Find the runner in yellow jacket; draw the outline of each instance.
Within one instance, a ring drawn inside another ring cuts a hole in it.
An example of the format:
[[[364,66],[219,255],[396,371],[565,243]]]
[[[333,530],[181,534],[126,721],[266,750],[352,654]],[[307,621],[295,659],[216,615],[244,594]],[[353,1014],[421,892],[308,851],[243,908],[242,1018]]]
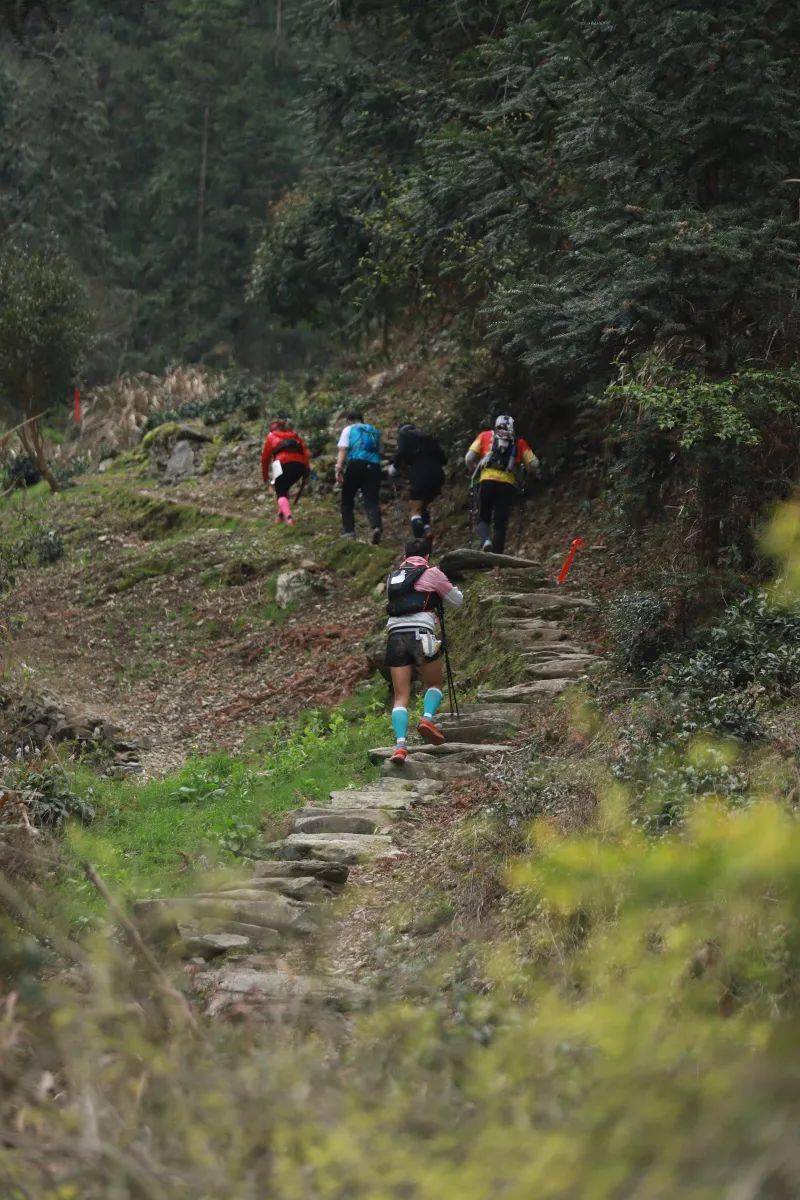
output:
[[[503,553],[510,513],[517,488],[519,471],[534,469],[539,463],[529,444],[522,437],[516,437],[513,418],[502,414],[495,420],[494,429],[483,430],[470,446],[465,459],[466,466],[478,476],[478,490],[479,504],[477,529],[482,550]]]

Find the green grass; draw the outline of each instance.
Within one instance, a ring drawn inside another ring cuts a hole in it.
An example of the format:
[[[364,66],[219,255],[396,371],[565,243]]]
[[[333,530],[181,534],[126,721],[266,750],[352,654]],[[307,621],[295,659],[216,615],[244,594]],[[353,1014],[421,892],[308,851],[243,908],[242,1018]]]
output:
[[[108,884],[127,898],[153,893],[172,894],[195,888],[207,875],[209,869],[231,867],[255,845],[263,829],[267,839],[277,835],[279,815],[304,804],[325,802],[330,790],[376,776],[378,768],[370,766],[365,750],[386,738],[388,725],[377,685],[369,685],[332,713],[309,710],[294,728],[276,723],[253,735],[241,757],[220,753],[189,760],[178,773],[150,782],[100,780],[85,770],[75,774],[75,789],[88,797],[98,813],[90,826],[72,825],[66,832],[65,851],[68,868],[86,859],[95,863]],[[98,899],[77,870],[66,872],[62,897],[74,922],[98,911]]]

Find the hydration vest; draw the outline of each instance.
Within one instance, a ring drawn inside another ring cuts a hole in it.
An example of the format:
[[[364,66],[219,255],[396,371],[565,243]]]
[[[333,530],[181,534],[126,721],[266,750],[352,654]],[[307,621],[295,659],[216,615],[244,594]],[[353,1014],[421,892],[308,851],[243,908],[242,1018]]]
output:
[[[391,617],[406,616],[428,611],[434,607],[436,598],[434,593],[416,591],[414,586],[428,568],[427,566],[417,567],[402,564],[391,572],[387,580],[387,614]]]
[[[274,452],[276,456],[285,453],[292,453],[305,455],[305,448],[296,434],[292,432],[287,432],[287,435],[280,442]]]
[[[348,460],[365,461],[376,463],[380,463],[380,434],[374,426],[364,423],[359,423],[352,425],[349,438]]]

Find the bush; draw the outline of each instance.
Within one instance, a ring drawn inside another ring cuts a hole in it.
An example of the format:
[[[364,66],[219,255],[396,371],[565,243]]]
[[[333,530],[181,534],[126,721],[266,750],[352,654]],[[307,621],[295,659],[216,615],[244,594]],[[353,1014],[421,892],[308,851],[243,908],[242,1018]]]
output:
[[[22,765],[11,776],[11,783],[21,803],[25,806],[33,825],[57,829],[61,829],[69,818],[73,818],[88,824],[94,819],[95,811],[91,801],[93,793],[90,789],[82,794],[77,791],[70,776],[59,763]]]
[[[783,496],[794,473],[796,434],[800,413],[800,373],[795,369],[745,371],[717,380],[695,371],[680,371],[656,356],[641,361],[633,373],[627,373],[607,389],[599,403],[613,415],[610,438],[611,480],[620,504],[630,519],[660,518],[670,499],[677,506],[689,540],[704,560],[737,564],[753,559],[756,521],[766,505]]]
[[[763,736],[765,715],[770,703],[800,694],[800,604],[784,607],[777,607],[763,590],[759,590],[730,606],[719,621],[703,634],[703,647],[686,660],[676,660],[668,664],[662,674],[663,685],[675,699],[680,726],[688,730],[709,729],[716,732],[729,733],[745,741]]]
[[[611,638],[613,656],[620,665],[630,670],[637,670],[652,662],[664,648],[664,643],[667,632],[665,623],[667,604],[656,592],[631,591],[615,596],[608,606],[606,616],[607,628]]]
[[[22,454],[12,458],[5,468],[0,486],[0,490],[9,490],[13,488],[25,488],[33,486],[41,480],[42,476],[32,459],[27,455]]]
[[[164,424],[184,420],[199,419],[208,424],[219,424],[235,413],[240,413],[244,420],[257,420],[264,408],[265,400],[263,392],[255,383],[244,380],[233,380],[224,383],[218,392],[208,401],[190,400],[175,408],[155,409],[149,413],[143,433]]]
[[[48,527],[36,519],[26,516],[22,520],[20,532],[17,537],[7,540],[0,540],[0,594],[12,587],[20,570],[32,566],[42,566],[51,564],[57,561],[63,556],[64,548],[62,539],[58,531]]]

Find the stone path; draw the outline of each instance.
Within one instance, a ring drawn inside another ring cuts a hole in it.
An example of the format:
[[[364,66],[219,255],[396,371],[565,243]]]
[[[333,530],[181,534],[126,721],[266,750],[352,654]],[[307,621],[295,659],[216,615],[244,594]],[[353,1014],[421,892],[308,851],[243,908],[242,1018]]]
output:
[[[134,909],[142,927],[163,944],[202,965],[194,980],[206,997],[210,1016],[237,1004],[263,1016],[274,1016],[311,1002],[344,1011],[365,1003],[366,995],[353,981],[279,969],[289,947],[317,939],[329,904],[344,890],[351,865],[402,856],[403,834],[427,807],[442,803],[449,783],[479,776],[488,761],[510,748],[509,740],[524,722],[525,706],[550,700],[601,660],[573,641],[564,621],[577,610],[593,608],[595,602],[541,585],[542,571],[525,560],[505,556],[499,565],[520,589],[493,596],[494,636],[520,652],[526,679],[502,689],[479,691],[477,702],[462,704],[460,716],[443,715],[440,722],[448,740],[442,746],[413,745],[402,769],[390,764],[391,746],[370,750],[371,762],[382,765],[380,778],[363,786],[330,792],[328,805],[299,808],[289,816],[288,832],[280,841],[260,846],[246,882],[222,885],[218,890],[185,898],[140,900]],[[456,552],[463,570],[470,570],[468,552]]]

